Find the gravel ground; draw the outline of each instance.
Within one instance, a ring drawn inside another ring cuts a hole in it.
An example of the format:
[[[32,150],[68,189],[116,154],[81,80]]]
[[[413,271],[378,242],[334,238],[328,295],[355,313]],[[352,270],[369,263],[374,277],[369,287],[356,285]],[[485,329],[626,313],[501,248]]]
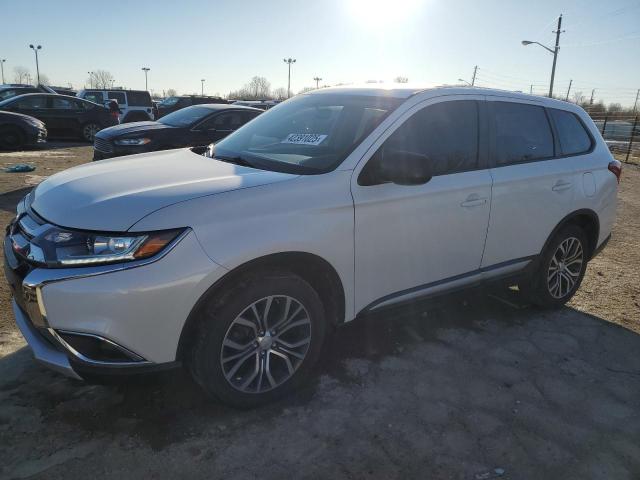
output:
[[[109,386],[90,386],[64,378],[35,364],[12,323],[7,287],[0,283],[0,478],[76,479],[89,477],[108,478],[313,478],[542,479],[640,479],[640,258],[640,168],[625,164],[617,224],[610,245],[590,265],[581,289],[568,307],[551,313],[525,306],[516,292],[477,290],[397,310],[347,325],[330,339],[317,374],[307,388],[279,403],[250,412],[233,410],[205,400],[199,390],[181,370]],[[27,161],[38,167],[32,174],[0,174],[0,223],[8,223],[17,200],[43,176],[89,160],[91,148],[59,145],[50,151],[0,155],[0,166]]]

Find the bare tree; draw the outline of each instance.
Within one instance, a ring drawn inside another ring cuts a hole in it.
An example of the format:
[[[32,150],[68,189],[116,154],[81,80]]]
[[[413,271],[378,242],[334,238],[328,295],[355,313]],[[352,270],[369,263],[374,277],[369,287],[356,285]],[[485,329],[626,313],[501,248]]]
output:
[[[579,105],[584,101],[584,96],[582,91],[576,91],[573,95],[574,104],[575,103]]]
[[[42,85],[50,85],[51,82],[50,81],[47,75],[43,73],[40,73],[39,78],[40,79],[39,83]]]
[[[312,87],[305,87],[299,91],[298,94],[302,94],[306,93],[310,91],[316,90],[316,88]]]
[[[21,66],[17,66],[13,68],[14,72],[14,82],[18,84],[21,84],[27,81],[30,74],[29,70],[25,67]]]
[[[94,87],[92,88],[105,89],[111,88],[114,78],[110,72],[103,70],[98,69],[98,70],[93,71],[93,73],[88,80],[88,83]]]
[[[166,92],[165,91],[167,97],[177,96],[177,91],[175,89],[169,88],[171,89],[167,89]]]
[[[396,83],[408,83],[408,77],[402,76],[396,76],[393,81]]]
[[[272,97],[276,100],[280,100],[281,101],[286,99],[287,97],[287,89],[284,87],[279,87],[275,89],[274,89],[272,93]]]
[[[271,91],[270,82],[264,77],[254,76],[244,87],[236,91],[229,92],[228,98],[233,99],[256,100],[271,98]]]

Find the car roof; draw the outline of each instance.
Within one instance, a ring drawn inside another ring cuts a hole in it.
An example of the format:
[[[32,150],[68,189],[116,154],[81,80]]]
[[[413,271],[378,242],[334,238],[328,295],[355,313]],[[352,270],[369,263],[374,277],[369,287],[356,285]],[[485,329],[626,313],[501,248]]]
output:
[[[202,104],[194,105],[184,108],[190,108],[203,107],[212,110],[219,110],[232,109],[237,110],[256,111],[263,112],[262,110],[255,108],[246,106],[229,104],[212,103],[210,104]]]
[[[331,87],[311,91],[304,94],[311,95],[321,95],[325,94],[344,95],[376,96],[406,99],[418,94],[429,94],[434,97],[444,95],[478,95],[506,97],[537,102],[548,106],[565,107],[575,107],[575,105],[564,101],[536,95],[527,94],[520,92],[490,88],[461,86],[435,86],[389,83],[391,84],[367,84]]]

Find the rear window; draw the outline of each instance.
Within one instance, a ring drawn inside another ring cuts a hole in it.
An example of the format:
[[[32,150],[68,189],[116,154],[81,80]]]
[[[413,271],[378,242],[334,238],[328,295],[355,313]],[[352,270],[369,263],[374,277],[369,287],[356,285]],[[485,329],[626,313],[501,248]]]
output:
[[[587,152],[592,149],[592,140],[582,123],[575,114],[566,111],[554,109],[549,109],[549,113],[553,119],[557,131],[562,152],[565,155],[575,155]]]
[[[497,166],[502,166],[552,158],[554,154],[554,145],[553,136],[546,113],[543,107],[534,105],[506,102],[491,102],[493,111],[494,131],[494,156]]]
[[[123,92],[118,92],[110,91],[109,90],[108,95],[109,100],[115,100],[117,101],[119,105],[126,105],[126,100],[125,93]]]
[[[141,91],[135,92],[137,91],[127,91],[128,103],[129,106],[134,106],[151,107],[152,105],[150,94],[147,92]]]

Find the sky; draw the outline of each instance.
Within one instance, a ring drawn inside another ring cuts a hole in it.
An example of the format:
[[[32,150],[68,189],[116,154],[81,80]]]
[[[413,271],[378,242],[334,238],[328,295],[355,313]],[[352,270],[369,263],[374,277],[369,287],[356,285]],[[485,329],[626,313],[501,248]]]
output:
[[[521,46],[521,40],[532,40],[553,47],[558,14],[564,14],[554,93],[565,93],[572,79],[571,97],[580,91],[588,98],[595,87],[595,99],[632,105],[640,85],[640,0],[605,1],[601,0],[481,0],[256,0],[214,1],[114,0],[107,2],[64,0],[0,0],[2,15],[0,31],[0,59],[4,59],[5,80],[13,82],[15,66],[27,66],[35,77],[35,59],[29,43],[41,44],[40,69],[56,85],[84,86],[88,81],[87,71],[105,69],[114,76],[116,85],[137,89],[145,88],[143,67],[149,67],[149,89],[160,94],[171,87],[181,93],[200,92],[202,77],[206,94],[225,94],[243,86],[254,75],[265,76],[274,88],[287,86],[287,67],[282,58],[295,58],[291,73],[292,93],[315,84],[313,77],[322,77],[321,84],[356,83],[371,80],[391,81],[395,76],[406,76],[411,82],[432,85],[459,83],[459,77],[471,82],[474,65],[478,65],[476,85],[526,91],[542,94],[547,92],[553,55],[537,45]]]

